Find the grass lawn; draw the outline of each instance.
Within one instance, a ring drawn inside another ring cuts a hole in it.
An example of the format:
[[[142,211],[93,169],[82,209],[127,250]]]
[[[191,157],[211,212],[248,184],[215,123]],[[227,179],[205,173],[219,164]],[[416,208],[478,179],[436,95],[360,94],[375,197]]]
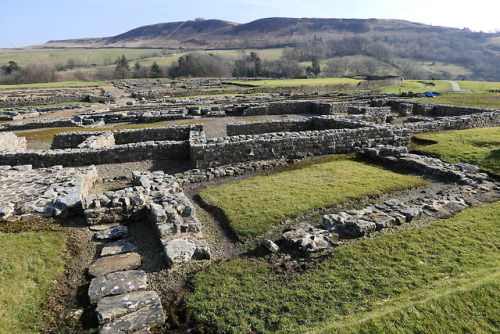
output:
[[[472,90],[477,93],[488,93],[489,90],[500,90],[500,82],[494,82],[474,81],[458,81],[459,84],[462,90]]]
[[[361,80],[352,79],[348,78],[315,78],[313,79],[294,79],[272,80],[268,80],[246,81],[242,82],[238,81],[232,81],[232,83],[255,86],[258,87],[290,87],[306,85],[307,86],[322,86],[331,85],[346,84],[357,85]]]
[[[429,140],[435,142],[435,144],[417,146],[417,150],[434,155],[439,156],[442,160],[453,163],[465,162],[479,166],[481,169],[500,177],[500,127],[493,127],[491,128],[481,128],[475,129],[447,131],[436,133],[428,133],[415,135],[414,138],[422,140]]]
[[[25,232],[17,234],[0,234],[0,244],[2,248],[0,256],[0,333],[36,333],[41,329],[36,327],[39,320],[39,306],[43,301],[56,277],[63,272],[64,266],[61,256],[64,246],[64,238],[61,233],[53,232]]]
[[[65,82],[39,83],[33,84],[8,85],[0,85],[0,89],[7,89],[30,88],[46,88],[67,87],[79,87],[94,86],[96,87],[110,85],[102,81],[89,82],[77,81],[67,81]]]
[[[463,92],[446,92],[434,98],[419,98],[415,99],[416,101],[423,102],[439,104],[444,104],[460,106],[464,106],[485,108],[496,109],[500,109],[500,93],[485,93]]]
[[[206,203],[222,210],[231,227],[238,237],[242,239],[259,235],[265,233],[274,224],[288,218],[294,217],[301,213],[311,211],[319,208],[332,206],[340,203],[370,195],[380,194],[388,191],[422,185],[426,183],[422,178],[413,176],[398,174],[376,167],[352,160],[341,160],[322,163],[296,170],[224,184],[207,188],[199,194]]]
[[[402,85],[396,85],[379,88],[377,88],[374,90],[384,93],[392,93],[399,94],[399,88],[401,87],[401,92],[408,92],[410,91],[418,93],[424,93],[428,91],[441,91],[453,89],[452,88],[451,84],[447,82],[438,80],[405,80]]]
[[[329,257],[301,275],[289,276],[278,274],[266,263],[242,259],[234,260],[211,267],[197,274],[192,282],[194,290],[186,302],[191,315],[199,324],[206,325],[218,332],[247,333],[251,331],[262,333],[303,333],[307,332],[344,333],[354,332],[375,333],[489,333],[500,331],[500,251],[500,201],[464,211],[449,219],[438,221],[427,227],[365,240],[333,250]]]

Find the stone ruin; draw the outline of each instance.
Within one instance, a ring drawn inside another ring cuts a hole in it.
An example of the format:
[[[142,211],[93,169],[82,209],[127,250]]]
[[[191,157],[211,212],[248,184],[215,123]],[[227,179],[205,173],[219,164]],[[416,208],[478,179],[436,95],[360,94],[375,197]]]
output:
[[[0,220],[18,219],[34,215],[60,217],[72,214],[84,215],[96,238],[109,241],[89,269],[89,275],[93,277],[88,292],[90,301],[95,304],[102,334],[140,330],[163,323],[165,319],[159,296],[153,291],[148,291],[147,274],[141,270],[141,259],[136,247],[127,237],[127,220],[132,219],[148,222],[162,246],[164,255],[169,265],[178,266],[189,261],[210,259],[211,253],[193,205],[182,189],[184,185],[286,167],[289,163],[306,157],[336,154],[361,154],[407,169],[449,180],[450,184],[437,192],[427,193],[407,201],[391,199],[357,210],[343,211],[325,215],[321,222],[299,225],[285,232],[280,243],[307,252],[338,246],[342,239],[362,237],[381,229],[403,224],[422,217],[436,219],[477,204],[499,200],[500,185],[473,165],[444,163],[440,160],[408,153],[406,148],[413,133],[481,127],[500,126],[500,110],[435,105],[388,99],[349,102],[303,100],[224,105],[187,106],[168,110],[142,110],[134,105],[127,110],[81,115],[72,118],[5,124],[0,129],[0,188]],[[55,136],[50,150],[27,150],[25,139],[12,134],[14,130],[67,126],[84,127],[123,122],[156,122],[175,118],[200,119],[211,117],[270,115],[282,115],[301,114],[301,119],[294,119],[228,123],[222,137],[208,138],[202,124],[123,130],[60,133]],[[145,159],[168,159],[183,162],[192,168],[172,175],[160,171],[152,172],[137,171],[131,174],[132,185],[124,189],[89,195],[89,191],[98,176],[94,165],[139,161]],[[279,252],[279,248],[273,241],[263,240],[263,246],[273,252]]]

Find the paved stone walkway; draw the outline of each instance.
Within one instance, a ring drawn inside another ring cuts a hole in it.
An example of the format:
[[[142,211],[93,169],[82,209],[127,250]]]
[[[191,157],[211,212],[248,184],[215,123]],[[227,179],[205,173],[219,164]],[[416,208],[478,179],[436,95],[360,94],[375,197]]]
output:
[[[108,226],[102,225],[100,226],[92,226],[91,229],[96,230],[95,238],[109,242],[103,247],[99,258],[92,263],[89,269],[89,275],[93,277],[90,284],[88,294],[91,303],[96,304],[96,314],[101,328],[99,333],[103,334],[122,333],[148,333],[150,328],[164,323],[165,318],[160,298],[156,292],[147,290],[147,276],[145,272],[139,269],[141,265],[141,256],[136,252],[137,248],[128,239],[128,230],[126,226],[120,225]]]

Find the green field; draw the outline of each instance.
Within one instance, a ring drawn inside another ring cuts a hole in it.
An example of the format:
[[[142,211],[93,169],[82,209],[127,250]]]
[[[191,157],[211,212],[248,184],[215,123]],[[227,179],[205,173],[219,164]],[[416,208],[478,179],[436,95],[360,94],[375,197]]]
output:
[[[430,133],[420,134],[413,136],[418,140],[424,140],[434,142],[434,144],[417,146],[417,150],[437,156],[441,159],[448,162],[455,163],[464,162],[476,165],[485,171],[500,177],[500,127],[493,127],[491,128],[483,128],[463,130],[446,131],[437,133]]]
[[[488,93],[490,89],[491,90],[500,90],[500,82],[490,82],[470,81],[457,81],[459,84],[462,90],[471,90],[476,93]],[[496,96],[500,97],[500,93]]]
[[[40,329],[37,324],[41,322],[39,311],[39,307],[46,297],[48,292],[58,275],[62,274],[64,267],[61,257],[64,246],[64,238],[61,233],[51,232],[25,232],[17,234],[0,234],[0,244],[2,248],[0,256],[0,333],[39,333]]]
[[[238,259],[213,266],[197,274],[193,282],[193,292],[186,302],[192,318],[212,331],[230,333],[317,333],[490,333],[500,331],[500,253],[498,247],[500,243],[500,201],[464,211],[449,219],[436,222],[427,227],[361,241],[353,245],[340,247],[322,262],[302,274],[287,276],[276,272],[269,264],[255,260]]]
[[[384,87],[375,89],[377,91],[383,93],[392,93],[399,94],[399,88],[401,87],[401,92],[409,92],[424,93],[428,91],[443,91],[452,89],[451,84],[445,81],[435,80],[405,80],[402,85],[397,85]]]
[[[232,229],[238,237],[242,239],[259,235],[267,231],[275,224],[287,218],[294,217],[302,213],[371,195],[381,194],[385,192],[418,186],[426,183],[423,179],[414,176],[398,174],[373,166],[351,160],[341,160],[322,163],[291,171],[229,183],[218,186],[209,187],[198,194],[206,203],[222,210]]]
[[[446,92],[434,98],[419,98],[415,99],[416,101],[439,104],[444,104],[460,106],[464,106],[495,109],[500,109],[500,93],[485,93],[463,92]]]
[[[272,80],[267,80],[245,81],[244,82],[238,81],[232,81],[233,83],[258,87],[289,87],[305,85],[310,86],[318,86],[335,85],[344,84],[357,85],[361,80],[352,79],[348,78],[315,78],[311,79],[294,79]]]

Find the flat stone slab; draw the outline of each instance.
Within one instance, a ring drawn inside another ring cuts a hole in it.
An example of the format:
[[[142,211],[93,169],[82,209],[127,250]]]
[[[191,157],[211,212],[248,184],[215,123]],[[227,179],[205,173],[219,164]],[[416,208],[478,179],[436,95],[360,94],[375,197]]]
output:
[[[96,232],[95,237],[96,239],[100,240],[117,239],[122,238],[128,235],[128,229],[127,227],[122,225],[117,225],[119,226],[114,226],[107,229]]]
[[[144,291],[147,287],[147,276],[145,272],[141,270],[130,270],[128,271],[114,272],[91,280],[88,293],[91,303],[95,303],[100,299],[107,296],[117,295],[137,291]]]
[[[165,320],[165,316],[160,302],[154,302],[154,303],[147,305],[139,310],[123,316],[113,321],[102,327],[99,333],[104,334],[129,333],[156,326],[163,324]]]
[[[89,268],[89,275],[95,277],[99,277],[113,272],[136,269],[141,265],[141,258],[139,254],[135,252],[131,253],[127,253],[98,258]]]
[[[100,231],[108,229],[113,227],[121,225],[118,223],[111,223],[113,224],[109,224],[95,225],[89,226],[89,229],[93,231]]]
[[[117,240],[119,241],[112,242],[104,246],[101,251],[101,256],[107,256],[119,254],[124,253],[135,252],[137,251],[137,247],[131,243],[125,240]]]
[[[154,291],[139,291],[115,296],[105,297],[100,300],[97,305],[96,312],[100,324],[109,322],[127,314],[138,310],[150,304],[161,302],[158,294]]]

